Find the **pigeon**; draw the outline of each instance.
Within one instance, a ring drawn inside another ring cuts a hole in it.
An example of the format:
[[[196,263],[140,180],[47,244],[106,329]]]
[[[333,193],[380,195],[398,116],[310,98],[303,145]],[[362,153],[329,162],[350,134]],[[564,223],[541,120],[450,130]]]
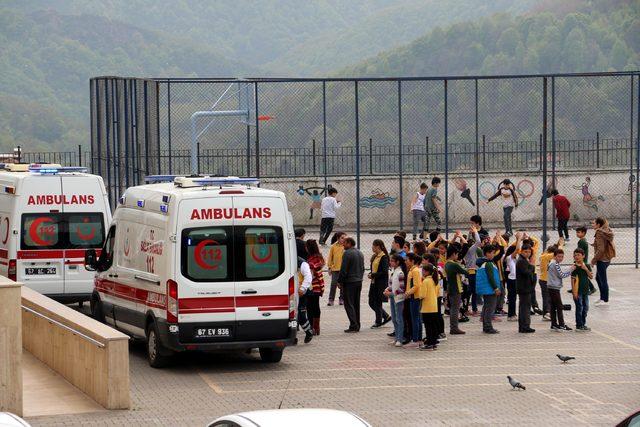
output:
[[[575,360],[575,357],[570,356],[566,356],[559,354],[557,354],[557,357],[564,363],[565,363],[571,360]]]
[[[526,387],[512,378],[511,376],[507,376],[508,379],[510,384],[513,388],[515,391],[515,389],[519,389],[526,390]]]

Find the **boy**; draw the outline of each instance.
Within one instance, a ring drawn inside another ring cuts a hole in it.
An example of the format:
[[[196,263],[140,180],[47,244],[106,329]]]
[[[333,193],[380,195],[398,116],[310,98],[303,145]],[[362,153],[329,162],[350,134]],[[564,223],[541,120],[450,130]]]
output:
[[[481,240],[485,240],[490,237],[488,231],[482,227],[482,217],[479,215],[474,215],[470,217],[470,219],[471,227],[476,229],[479,235]]]
[[[591,266],[585,263],[585,254],[582,249],[578,248],[574,250],[574,258],[575,270],[571,273],[572,279],[572,291],[575,304],[576,316],[576,331],[580,331],[584,332],[591,330],[586,324],[586,319],[589,307],[589,282],[593,277]]]
[[[332,186],[328,191],[328,196],[323,199],[321,203],[321,211],[322,215],[320,227],[320,236],[319,241],[320,245],[325,245],[326,240],[328,239],[333,229],[337,211],[341,206],[341,202],[337,198],[338,190]]]
[[[574,265],[568,270],[563,270],[560,266],[564,258],[564,251],[560,248],[556,248],[552,259],[548,266],[547,277],[547,285],[549,296],[550,305],[551,323],[550,329],[557,332],[573,330],[564,324],[563,305],[560,292],[563,285],[562,279],[570,276],[575,269]]]
[[[413,240],[415,241],[417,237],[418,223],[422,221],[423,229],[424,231],[426,229],[425,222],[425,195],[428,187],[426,183],[422,183],[419,188],[419,190],[412,198],[410,207],[412,212],[413,224],[412,235],[413,233]],[[420,233],[420,237],[423,238],[424,232]]]
[[[442,179],[438,177],[434,177],[431,182],[432,186],[428,190],[425,195],[424,204],[426,219],[424,226],[424,232],[426,233],[428,229],[432,218],[436,222],[437,226],[436,230],[439,231],[440,230],[441,222],[439,214],[442,210],[440,203],[440,199],[437,195],[437,191]]]
[[[500,332],[493,328],[492,321],[496,306],[498,296],[502,293],[499,272],[493,261],[498,252],[498,248],[490,244],[483,247],[483,256],[476,260],[477,266],[480,267],[477,272],[476,279],[477,293],[483,296],[484,303],[481,316],[483,328],[483,332],[489,334],[496,334]]]
[[[581,249],[585,252],[585,259],[589,260],[589,244],[586,239],[587,227],[581,226],[576,228],[576,236],[579,240],[578,239],[577,247]],[[591,281],[589,283],[589,294],[591,295],[595,293],[596,291],[595,287]],[[571,293],[571,288],[568,292]]]
[[[550,193],[552,197],[553,203],[556,213],[556,217],[558,220],[558,229],[559,237],[569,243],[570,239],[567,225],[570,218],[570,208],[571,204],[567,198],[563,195],[560,195],[557,189],[553,189]]]
[[[477,267],[476,262],[478,257],[482,256],[482,250],[480,249],[483,244],[479,233],[475,226],[472,226],[470,231],[473,239],[473,244],[469,246],[467,251],[463,258],[463,260],[468,272],[467,278],[468,282],[468,290],[469,294],[462,298],[465,300],[463,313],[466,313],[469,305],[469,296],[472,307],[472,316],[478,316],[478,305],[476,291],[476,271]],[[459,232],[455,234],[459,236]]]
[[[391,246],[391,254],[396,254],[400,255],[403,259],[405,259],[407,254],[403,248],[404,248],[405,242],[404,238],[398,235],[397,234],[393,239]]]
[[[543,320],[550,321],[551,319],[549,315],[550,310],[549,301],[549,297],[547,285],[548,268],[549,264],[554,257],[554,254],[557,249],[562,249],[564,245],[564,239],[560,238],[557,244],[549,246],[546,251],[540,257],[540,271],[539,282],[541,290],[543,309]]]
[[[447,260],[444,267],[447,285],[447,292],[450,299],[450,334],[455,335],[465,334],[465,332],[459,329],[458,325],[461,297],[463,289],[462,282],[462,275],[467,275],[467,270],[458,263],[459,249],[458,245],[452,244],[446,250]]]
[[[519,329],[519,333],[532,333],[536,330],[530,327],[531,317],[532,294],[535,292],[535,265],[532,261],[532,247],[523,243],[516,265],[516,289],[519,300],[519,311],[518,315]]]

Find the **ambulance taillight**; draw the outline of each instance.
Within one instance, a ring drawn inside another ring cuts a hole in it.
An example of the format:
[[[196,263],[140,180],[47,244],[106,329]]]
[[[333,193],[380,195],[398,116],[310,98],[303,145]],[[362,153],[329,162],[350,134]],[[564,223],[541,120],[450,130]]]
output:
[[[295,296],[294,291],[295,293],[295,281],[293,275],[289,280],[288,284],[289,304],[289,320],[295,320],[296,318]]]
[[[17,279],[17,269],[16,260],[14,259],[10,259],[8,265],[8,278],[11,280],[16,281]]]
[[[167,283],[167,323],[178,323],[178,284],[173,280],[168,280]]]

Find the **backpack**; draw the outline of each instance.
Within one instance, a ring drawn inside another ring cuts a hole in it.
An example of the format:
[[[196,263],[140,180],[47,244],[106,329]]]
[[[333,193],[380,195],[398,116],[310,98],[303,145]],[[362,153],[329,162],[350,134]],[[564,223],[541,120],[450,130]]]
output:
[[[485,262],[481,267],[477,269],[476,274],[476,294],[481,295],[490,295],[494,294],[494,290],[491,285],[488,278],[488,270],[486,267],[487,263]],[[498,288],[501,289],[502,285],[500,280],[498,268],[494,264],[494,268],[492,270],[494,280],[498,283]]]

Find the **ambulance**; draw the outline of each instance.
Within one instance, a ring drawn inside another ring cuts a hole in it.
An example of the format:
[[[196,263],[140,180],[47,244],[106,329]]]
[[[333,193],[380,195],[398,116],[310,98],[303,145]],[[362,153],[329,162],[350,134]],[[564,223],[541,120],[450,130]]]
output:
[[[146,178],[149,184],[128,188],[120,199],[100,255],[88,250],[85,262],[87,268],[96,270],[95,289],[91,301],[92,316],[132,336],[146,340],[149,365],[160,368],[168,364],[173,353],[190,350],[210,351],[258,349],[263,362],[279,362],[285,347],[296,343],[297,258],[292,219],[283,193],[256,187],[257,181],[245,178],[193,176],[189,177],[155,176]]]
[[[93,291],[94,273],[84,268],[85,250],[103,247],[105,230],[111,219],[111,213],[104,183],[100,176],[85,173],[86,167],[63,167],[57,164],[19,164],[0,164],[0,274],[64,303],[89,301]]]

